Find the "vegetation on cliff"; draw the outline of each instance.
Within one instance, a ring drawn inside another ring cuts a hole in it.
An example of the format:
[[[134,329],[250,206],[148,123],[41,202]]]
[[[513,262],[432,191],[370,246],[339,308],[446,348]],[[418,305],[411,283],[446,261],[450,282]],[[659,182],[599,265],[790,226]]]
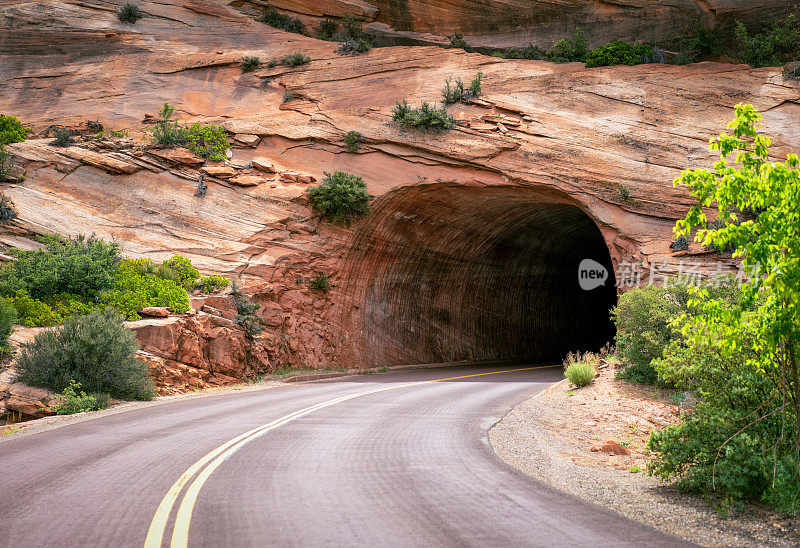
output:
[[[331,173],[326,173],[321,184],[311,187],[308,193],[313,209],[324,218],[338,224],[346,224],[359,217],[369,214],[371,197],[366,190],[366,185],[361,177],[338,171]]]
[[[156,145],[166,148],[174,148],[180,146],[185,146],[194,153],[211,161],[222,161],[226,159],[225,153],[230,145],[227,139],[227,133],[221,126],[211,125],[203,125],[196,122],[187,128],[179,126],[177,119],[172,118],[176,108],[166,102],[159,112],[159,117],[152,132],[153,140]]]
[[[394,121],[404,126],[417,128],[437,130],[442,131],[452,129],[455,125],[455,119],[452,115],[448,113],[444,107],[437,107],[426,102],[415,108],[408,105],[407,100],[401,102],[397,102],[392,112],[392,117]]]

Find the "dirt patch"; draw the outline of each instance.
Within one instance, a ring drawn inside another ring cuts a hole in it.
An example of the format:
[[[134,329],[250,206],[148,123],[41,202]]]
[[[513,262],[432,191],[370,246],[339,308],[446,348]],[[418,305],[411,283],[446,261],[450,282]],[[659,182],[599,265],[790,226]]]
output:
[[[518,406],[490,430],[489,438],[496,453],[507,463],[545,483],[681,538],[707,546],[797,546],[800,541],[799,520],[786,518],[757,506],[731,509],[725,519],[712,502],[678,493],[644,472],[649,458],[645,447],[651,431],[679,421],[678,406],[672,403],[670,391],[639,386],[614,378],[613,367],[604,367],[592,385],[582,389],[571,389],[566,380]],[[628,454],[613,454],[616,446],[622,447]]]

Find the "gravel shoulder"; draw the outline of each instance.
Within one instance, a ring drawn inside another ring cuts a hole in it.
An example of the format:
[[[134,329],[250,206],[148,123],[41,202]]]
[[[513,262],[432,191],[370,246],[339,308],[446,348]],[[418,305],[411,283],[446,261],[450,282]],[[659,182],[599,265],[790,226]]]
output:
[[[748,506],[738,511],[731,510],[726,519],[707,500],[678,493],[644,472],[649,458],[644,447],[651,431],[679,420],[677,407],[665,401],[665,394],[655,389],[641,387],[614,378],[612,367],[605,367],[592,385],[582,389],[571,389],[566,380],[517,406],[490,430],[489,437],[493,449],[505,462],[540,481],[681,538],[706,546],[797,546],[800,542],[800,522],[795,518],[786,518],[757,506]],[[629,451],[630,455],[615,455],[599,450],[600,446],[610,440],[618,442]]]

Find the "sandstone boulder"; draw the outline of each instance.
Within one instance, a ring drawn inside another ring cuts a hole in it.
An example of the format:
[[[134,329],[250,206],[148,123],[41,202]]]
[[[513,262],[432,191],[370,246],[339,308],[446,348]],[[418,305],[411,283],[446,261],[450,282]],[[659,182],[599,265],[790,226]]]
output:
[[[200,169],[200,171],[210,176],[216,177],[222,179],[228,179],[236,175],[236,170],[231,167],[227,166],[205,166]]]
[[[249,147],[253,147],[257,146],[260,141],[260,137],[258,135],[246,134],[235,134],[233,138],[237,142]]]
[[[158,317],[162,318],[170,316],[170,311],[168,307],[146,307],[139,311],[140,315],[152,317]]]
[[[174,149],[169,149],[151,150],[150,153],[162,159],[166,160],[170,164],[191,166],[193,167],[202,165],[205,161],[204,159],[197,156],[189,150],[185,148],[176,148]]]
[[[264,178],[252,175],[243,174],[231,178],[230,181],[231,183],[239,186],[248,187],[257,186],[267,181]]]
[[[315,182],[316,178],[310,174],[298,172],[288,171],[280,174],[280,178],[282,182],[286,183],[295,184],[311,184]]]
[[[252,164],[253,168],[266,173],[277,173],[273,162],[266,158],[262,157],[257,157],[252,159]]]
[[[39,418],[55,414],[51,407],[57,405],[61,398],[53,392],[44,389],[31,387],[23,383],[15,383],[7,388],[6,393],[5,404],[6,412],[10,412],[19,413],[27,417]]]
[[[613,440],[609,440],[601,444],[596,445],[589,449],[593,452],[601,452],[616,456],[623,455],[630,455],[630,451],[624,446]]]

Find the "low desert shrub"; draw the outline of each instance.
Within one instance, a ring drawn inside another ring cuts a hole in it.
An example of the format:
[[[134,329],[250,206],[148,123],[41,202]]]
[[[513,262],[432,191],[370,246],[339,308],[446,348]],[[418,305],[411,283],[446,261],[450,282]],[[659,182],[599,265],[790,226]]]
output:
[[[548,61],[556,63],[579,62],[585,62],[588,50],[586,36],[582,31],[578,30],[570,37],[566,37],[554,43],[552,47],[543,57]]]
[[[318,26],[314,28],[315,33],[318,39],[329,41],[333,40],[339,29],[339,23],[334,20],[326,18],[321,21]]]
[[[12,220],[17,217],[18,213],[12,199],[0,190],[0,221],[7,222]],[[2,174],[2,166],[0,165],[0,181],[3,179]],[[2,163],[2,150],[0,150],[0,164]]]
[[[9,144],[23,141],[27,138],[28,131],[21,123],[18,118],[13,116],[0,114],[0,147]]]
[[[744,62],[754,67],[777,66],[789,59],[799,51],[800,31],[793,20],[775,24],[771,29],[764,33],[751,34],[742,22],[737,21],[735,34],[738,50],[738,57]]]
[[[184,145],[187,140],[186,130],[178,125],[178,121],[171,118],[175,111],[175,107],[165,102],[159,112],[159,117],[153,129],[152,135],[155,143],[159,146],[165,148],[173,148]]]
[[[294,67],[303,65],[309,63],[311,60],[311,58],[303,53],[298,52],[293,54],[286,56],[281,60],[282,64],[288,67]]]
[[[397,102],[393,110],[393,120],[401,125],[418,128],[438,130],[447,130],[455,127],[455,120],[453,116],[448,113],[444,107],[437,108],[424,101],[419,108],[411,108],[404,99],[402,103]]]
[[[13,304],[6,299],[0,297],[0,359],[5,359],[11,356],[12,352],[12,348],[9,342],[9,338],[13,330],[13,326],[17,321],[17,314]]]
[[[348,174],[340,171],[326,174],[321,184],[309,188],[308,193],[313,209],[323,217],[335,223],[342,224],[348,223],[354,219],[368,214],[370,210],[370,201],[372,197],[366,192],[366,185],[361,177]]]
[[[327,293],[331,288],[331,283],[329,278],[326,274],[322,273],[317,273],[313,279],[309,282],[309,286],[310,286],[312,290],[317,291],[321,293]]]
[[[264,331],[263,323],[257,312],[260,310],[260,305],[252,301],[241,289],[236,282],[232,282],[232,292],[235,308],[236,306],[237,314],[234,321],[243,328],[245,335],[248,340],[252,340]]]
[[[673,241],[670,245],[670,249],[674,252],[684,251],[689,249],[689,245],[688,241],[684,236],[680,236]]]
[[[454,32],[454,34],[448,37],[450,41],[450,43],[444,47],[450,49],[463,49],[464,51],[471,52],[472,50],[466,41],[463,37],[462,33],[458,32]]]
[[[348,131],[344,138],[344,141],[346,149],[351,152],[355,152],[359,150],[361,141],[363,137],[362,134],[356,131]]]
[[[140,318],[138,311],[146,307],[167,307],[177,313],[184,313],[189,311],[190,305],[187,292],[181,283],[173,279],[160,277],[159,273],[142,272],[141,267],[131,260],[122,260],[117,270],[115,283],[113,288],[101,294],[100,301],[114,308],[122,314],[129,320],[136,320]]]
[[[336,50],[336,53],[343,55],[357,55],[366,53],[372,49],[372,44],[367,39],[363,38],[355,39],[350,37],[346,37],[341,40],[339,45]]]
[[[459,77],[453,82],[452,78],[445,79],[445,86],[442,91],[443,101],[446,104],[452,104],[463,100],[468,101],[473,98],[477,98],[481,93],[482,72],[478,72],[467,88]]]
[[[725,45],[725,36],[720,28],[711,26],[700,20],[695,20],[686,25],[671,42],[672,48],[678,53],[676,63],[682,65],[706,59],[721,54]]]
[[[290,89],[286,89],[284,93],[283,100],[284,103],[289,102],[295,99],[295,95]]]
[[[10,158],[10,154],[0,145],[0,181],[5,181],[11,179],[11,172],[12,164]],[[14,216],[16,216],[16,210],[14,210]],[[10,220],[8,219],[2,219],[5,220]]]
[[[64,148],[72,145],[74,141],[72,132],[66,128],[60,127],[53,128],[54,140],[50,143],[52,146]]]
[[[201,289],[205,293],[211,293],[217,290],[226,288],[230,282],[226,277],[219,275],[211,275],[209,276],[205,276],[200,278],[197,283],[197,287]]]
[[[547,52],[538,46],[532,44],[528,44],[521,48],[507,48],[493,54],[494,56],[511,59],[541,60],[545,58]]]
[[[356,40],[362,39],[364,37],[363,24],[364,20],[361,16],[346,14],[342,20],[342,26],[346,35]]]
[[[136,4],[129,3],[125,3],[120,9],[117,14],[117,16],[120,22],[131,24],[135,24],[139,19],[141,19],[144,15]]]
[[[81,384],[70,379],[68,386],[64,390],[62,394],[62,401],[52,409],[58,415],[69,415],[83,412],[99,410],[107,406],[108,398],[102,398],[94,395],[90,395],[81,390]]]
[[[224,161],[226,157],[225,153],[230,145],[227,139],[227,133],[221,126],[211,125],[201,125],[195,121],[185,132],[187,146],[192,152],[201,157],[213,161]]]
[[[108,309],[78,318],[68,318],[60,329],[48,330],[37,334],[33,341],[21,350],[17,365],[18,379],[30,385],[62,392],[74,381],[90,392],[104,393],[122,399],[150,400],[155,396],[155,390],[149,376],[149,366],[134,357],[139,348],[135,335],[123,325],[122,318],[113,310]]]
[[[631,201],[632,197],[631,191],[629,187],[622,183],[618,183],[618,191],[620,198],[623,202],[627,202]]]
[[[256,70],[260,67],[261,63],[260,58],[253,56],[245,56],[242,60],[242,73],[252,72]]]
[[[188,258],[178,255],[173,255],[170,259],[164,260],[155,273],[159,277],[163,279],[172,280],[185,289],[190,289],[194,287],[197,280],[200,276],[199,271],[193,267],[192,263]]]
[[[273,6],[269,6],[264,9],[261,16],[257,17],[256,20],[276,28],[290,32],[300,34],[305,34],[306,30],[305,24],[298,18],[278,12]]]
[[[597,358],[594,354],[588,352],[584,354],[578,352],[568,354],[564,362],[564,375],[573,385],[579,388],[586,386],[594,381],[597,375],[597,370],[595,369],[594,362]]]
[[[618,65],[636,65],[647,61],[647,58],[652,55],[652,47],[645,45],[635,45],[619,40],[615,40],[607,44],[599,47],[586,53],[586,64],[587,68]]]
[[[63,317],[52,309],[47,303],[32,298],[25,290],[20,289],[12,296],[7,299],[8,303],[15,308],[18,321],[21,325],[28,327],[46,327],[58,325],[63,322]]]

